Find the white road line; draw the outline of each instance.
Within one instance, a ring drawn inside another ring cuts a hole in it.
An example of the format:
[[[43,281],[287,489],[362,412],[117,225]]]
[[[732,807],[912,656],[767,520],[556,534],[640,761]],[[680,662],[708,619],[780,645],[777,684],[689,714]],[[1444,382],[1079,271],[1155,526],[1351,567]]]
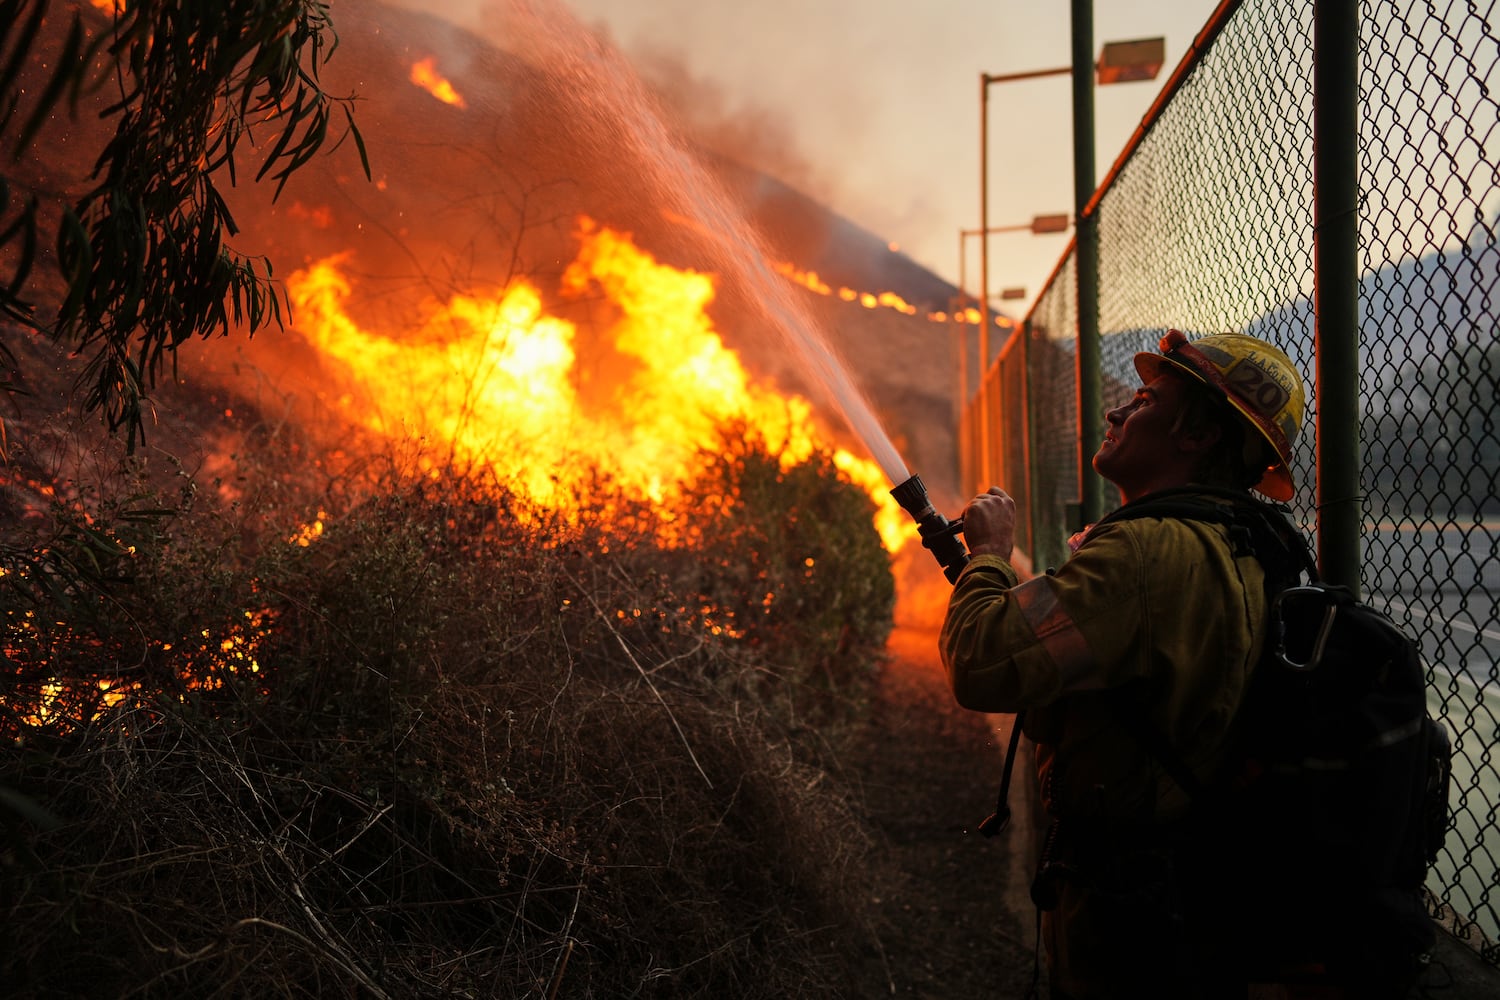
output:
[[[1387,607],[1396,609],[1407,615],[1420,615],[1430,623],[1436,621],[1446,625],[1451,628],[1462,630],[1495,641],[1500,641],[1500,631],[1493,629],[1475,627],[1464,622],[1453,619],[1439,617],[1430,612],[1415,608],[1395,599],[1387,598],[1377,598],[1384,602]]]

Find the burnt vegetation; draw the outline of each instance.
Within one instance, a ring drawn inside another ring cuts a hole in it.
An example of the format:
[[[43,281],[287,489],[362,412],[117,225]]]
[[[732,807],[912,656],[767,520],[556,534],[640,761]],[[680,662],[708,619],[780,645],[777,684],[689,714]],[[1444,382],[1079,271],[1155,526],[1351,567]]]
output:
[[[419,474],[373,460],[329,475],[320,491],[290,489],[286,448],[239,456],[241,502],[225,506],[190,476],[152,484],[139,461],[104,493],[64,487],[33,546],[10,545],[0,583],[4,667],[0,704],[2,979],[10,996],[840,996],[853,967],[880,963],[870,908],[880,874],[841,755],[867,701],[891,620],[893,581],[867,498],[820,457],[787,470],[761,445],[734,435],[697,486],[697,511],[683,540],[664,547],[645,508],[601,481],[568,517],[534,507],[479,474]]]

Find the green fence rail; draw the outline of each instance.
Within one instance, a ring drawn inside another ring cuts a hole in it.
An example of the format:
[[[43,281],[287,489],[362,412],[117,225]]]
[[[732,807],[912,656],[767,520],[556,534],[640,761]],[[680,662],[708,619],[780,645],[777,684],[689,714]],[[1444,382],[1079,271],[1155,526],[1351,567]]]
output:
[[[1418,636],[1432,676],[1432,707],[1454,736],[1453,831],[1428,883],[1439,913],[1491,963],[1500,964],[1500,776],[1495,757],[1500,713],[1500,339],[1500,13],[1493,4],[1365,1],[1245,0],[1221,4],[1089,204],[1099,230],[1098,297],[1103,405],[1120,405],[1137,385],[1130,358],[1174,326],[1193,334],[1239,329],[1275,342],[1301,366],[1309,382],[1309,411],[1293,464],[1301,488],[1291,505],[1324,561],[1348,560],[1363,596]],[[1022,509],[1021,546],[1038,569],[1063,561],[1089,457],[1080,455],[1080,427],[1102,426],[1102,413],[1078,413],[1076,251],[1070,247],[1024,320],[982,374],[992,422],[988,463],[977,449],[977,397],[960,417],[964,487],[980,489],[976,470],[988,467]],[[1346,248],[1337,243],[1339,164],[1347,167],[1357,219]],[[1328,111],[1345,98],[1356,111],[1342,124]],[[1345,321],[1358,336],[1341,356],[1338,336]],[[1353,460],[1354,496],[1338,481]],[[1354,532],[1352,550],[1335,538],[1347,525]],[[1337,93],[1347,68],[1348,94]]]

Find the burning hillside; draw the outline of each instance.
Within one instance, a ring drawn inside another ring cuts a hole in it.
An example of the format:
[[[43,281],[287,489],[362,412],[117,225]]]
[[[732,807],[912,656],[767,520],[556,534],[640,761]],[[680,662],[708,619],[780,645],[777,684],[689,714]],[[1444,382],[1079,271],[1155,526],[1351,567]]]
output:
[[[604,471],[655,503],[667,539],[685,520],[672,499],[711,443],[706,428],[732,420],[763,436],[790,464],[821,448],[882,508],[880,531],[889,551],[899,551],[912,529],[886,496],[895,463],[870,460],[871,434],[848,427],[849,393],[832,393],[792,341],[818,341],[811,354],[855,358],[848,369],[896,453],[924,477],[940,506],[954,503],[953,332],[945,312],[954,291],[877,239],[779,183],[720,157],[702,153],[703,184],[648,100],[632,91],[625,70],[580,77],[573,59],[589,65],[589,40],[547,36],[525,60],[425,15],[363,3],[338,10],[339,49],[324,78],[331,92],[354,94],[375,176],[366,183],[349,156],[318,156],[300,168],[274,203],[267,186],[245,185],[228,192],[241,231],[234,242],[244,251],[269,253],[291,299],[293,331],[183,350],[185,384],[171,405],[230,425],[261,405],[284,406],[315,425],[330,414],[382,439],[421,440],[424,464],[483,465],[533,499],[565,506],[587,476]],[[158,426],[153,443],[221,475],[233,467],[238,431],[172,430]],[[22,170],[67,188],[85,174],[93,123],[82,113],[72,140],[45,143],[54,163],[28,159]],[[703,193],[722,191],[727,213]]]
[[[725,348],[706,310],[715,294],[712,276],[660,265],[622,234],[582,219],[579,255],[563,275],[563,293],[573,297],[602,296],[603,319],[582,338],[577,324],[545,313],[541,293],[521,278],[500,289],[470,291],[433,304],[417,326],[397,331],[366,331],[344,311],[355,289],[333,257],[297,273],[288,281],[299,329],[347,389],[337,398],[348,419],[389,440],[421,439],[433,443],[423,461],[492,469],[497,480],[552,509],[571,509],[600,474],[650,500],[660,516],[660,540],[675,544],[691,526],[690,512],[681,509],[681,487],[697,479],[724,426],[744,426],[764,441],[788,469],[826,445],[806,399],[777,393],[753,381],[736,354]],[[888,495],[889,485],[878,466],[843,449],[832,449],[836,464],[850,480],[866,489],[880,509],[879,527],[888,549],[896,553],[915,530]]]
[[[953,442],[954,334],[947,315],[955,290],[869,234],[786,187],[718,155],[676,149],[652,130],[666,128],[643,97],[637,107],[622,96],[629,84],[614,77],[567,79],[566,39],[543,39],[525,60],[432,18],[367,2],[339,11],[340,47],[325,76],[330,89],[359,93],[359,120],[369,148],[375,180],[367,184],[338,157],[317,158],[292,178],[279,202],[269,203],[263,188],[235,191],[235,210],[246,231],[240,242],[267,251],[283,270],[343,256],[350,280],[349,313],[380,317],[379,331],[390,338],[428,322],[427,303],[468,297],[524,280],[541,295],[543,312],[587,332],[598,321],[590,296],[608,296],[601,285],[583,294],[567,290],[578,249],[576,220],[586,216],[610,231],[629,234],[633,245],[663,268],[705,276],[715,290],[700,308],[723,348],[737,356],[748,380],[767,392],[807,401],[829,443],[854,455],[868,455],[867,444],[850,432],[824,385],[810,373],[767,308],[778,297],[790,302],[811,334],[854,362],[849,370],[904,458],[940,491],[954,486],[956,453]],[[745,242],[694,193],[678,160],[695,156],[757,237]],[[281,371],[286,365],[278,347],[267,357],[252,348],[247,360]],[[518,31],[510,42],[523,49],[532,40]]]

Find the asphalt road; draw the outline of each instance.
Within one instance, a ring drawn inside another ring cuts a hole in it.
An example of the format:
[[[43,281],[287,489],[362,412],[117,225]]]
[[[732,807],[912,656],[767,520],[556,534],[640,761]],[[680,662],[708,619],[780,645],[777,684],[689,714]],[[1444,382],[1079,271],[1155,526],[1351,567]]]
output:
[[[1368,525],[1366,529],[1364,585],[1368,602],[1380,608],[1419,639],[1425,659],[1439,675],[1466,678],[1477,687],[1493,693],[1500,683],[1496,665],[1500,663],[1500,521],[1462,524],[1419,526]]]
[[[1468,519],[1468,523],[1400,527],[1390,524],[1366,525],[1364,586],[1366,602],[1382,610],[1418,640],[1433,679],[1428,701],[1431,714],[1445,723],[1454,742],[1452,786],[1449,799],[1453,826],[1428,885],[1460,913],[1473,919],[1491,942],[1500,941],[1500,827],[1495,818],[1500,807],[1500,764],[1493,754],[1500,737],[1500,522]]]

